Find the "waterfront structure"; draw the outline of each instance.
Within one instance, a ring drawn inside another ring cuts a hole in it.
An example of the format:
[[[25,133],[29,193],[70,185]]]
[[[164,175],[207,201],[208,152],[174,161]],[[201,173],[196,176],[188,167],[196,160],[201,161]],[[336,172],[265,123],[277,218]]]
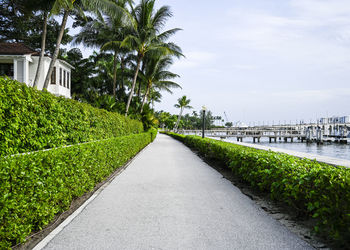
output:
[[[320,124],[326,124],[343,123],[350,123],[350,115],[346,116],[335,116],[328,118],[320,118],[319,121]]]
[[[27,85],[32,87],[34,84],[35,75],[37,70],[40,54],[22,43],[0,43],[0,76],[7,76],[13,79],[24,83]],[[67,98],[71,98],[71,71],[75,68],[63,60],[58,59],[55,64],[49,85],[47,90],[52,93],[58,96],[63,96]],[[40,75],[37,86],[36,86],[38,90],[42,90],[44,85],[45,78],[47,74],[51,60],[49,56],[45,55],[42,63]]]
[[[230,137],[237,138],[237,141],[242,142],[244,138],[253,138],[253,142],[260,142],[260,138],[268,138],[270,142],[276,142],[277,140],[281,140],[293,142],[298,140],[302,142],[315,142],[319,143],[328,142],[333,142],[346,143],[350,142],[350,122],[346,123],[326,123],[322,124],[316,123],[305,124],[287,125],[264,126],[244,127],[239,127],[215,129],[205,131],[205,135],[208,137],[214,137],[225,138]],[[180,130],[179,133],[190,135],[202,135],[202,131],[198,130]]]

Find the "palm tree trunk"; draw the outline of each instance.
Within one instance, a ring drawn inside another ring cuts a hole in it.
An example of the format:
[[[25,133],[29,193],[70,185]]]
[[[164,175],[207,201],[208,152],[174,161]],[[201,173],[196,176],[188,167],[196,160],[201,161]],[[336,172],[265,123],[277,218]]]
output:
[[[132,98],[134,91],[135,87],[138,74],[140,65],[141,64],[142,56],[139,56],[138,59],[136,71],[134,76],[132,88],[130,92],[126,108],[125,117],[127,117],[128,113],[128,112]]]
[[[141,95],[141,86],[142,82],[140,81],[138,85],[138,88],[137,95],[139,99]],[[144,69],[145,65],[143,63],[142,67],[142,71],[144,71]]]
[[[121,61],[121,88],[124,89],[124,59],[122,56]]]
[[[146,104],[147,102],[150,106],[152,100],[150,100],[150,98],[149,93],[146,100]],[[154,104],[153,102],[153,106],[154,108]]]
[[[65,9],[64,14],[62,21],[60,32],[57,38],[56,45],[56,47],[53,55],[52,58],[47,75],[45,80],[43,89],[47,89],[50,81],[52,72],[58,55],[60,46],[65,29],[67,21],[69,15],[69,11]]]
[[[150,84],[148,84],[146,92],[143,98],[141,109],[140,113],[144,112],[143,111],[143,108],[146,102],[146,98],[148,97],[151,86],[151,82],[148,83]]]
[[[48,13],[48,12],[46,11],[44,12],[43,29],[41,45],[41,50],[40,57],[38,63],[38,64],[34,81],[33,87],[37,87],[38,86],[38,82],[40,78],[41,67],[45,52],[46,44],[47,25]]]
[[[117,72],[117,53],[118,52],[114,51],[114,55],[113,70],[113,94],[115,100],[116,97],[116,88]]]
[[[140,99],[141,91],[141,80],[138,85],[137,95]]]
[[[180,122],[183,111],[183,109],[185,108],[181,107],[180,113],[177,121],[175,126],[174,130],[176,133],[179,123]]]

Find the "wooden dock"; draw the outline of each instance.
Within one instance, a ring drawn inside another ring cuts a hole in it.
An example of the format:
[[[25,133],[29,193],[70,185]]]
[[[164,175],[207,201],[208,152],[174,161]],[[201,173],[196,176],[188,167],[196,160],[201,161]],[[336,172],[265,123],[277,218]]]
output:
[[[328,142],[346,143],[350,142],[350,123],[348,124],[306,124],[292,125],[266,126],[244,127],[225,128],[206,130],[204,133],[206,137],[221,138],[223,139],[231,137],[236,138],[238,142],[243,142],[244,138],[252,138],[254,143],[260,142],[261,138],[267,138],[270,143],[279,141],[290,142],[298,141],[305,142],[315,142],[319,143]],[[180,130],[177,132],[186,135],[195,135],[202,136],[202,130]]]

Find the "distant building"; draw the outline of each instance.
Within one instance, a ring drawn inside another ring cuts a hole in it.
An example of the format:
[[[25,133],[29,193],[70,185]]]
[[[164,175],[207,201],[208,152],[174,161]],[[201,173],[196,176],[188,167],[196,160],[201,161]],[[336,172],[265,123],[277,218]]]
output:
[[[29,86],[33,86],[36,72],[37,70],[40,54],[22,43],[0,43],[0,76],[7,76],[17,81],[23,82]],[[75,68],[63,60],[57,59],[55,65],[48,88],[48,91],[58,96],[63,96],[71,99],[71,70]],[[51,58],[45,55],[42,64],[39,81],[38,82],[37,89],[42,90],[47,73],[51,62]]]
[[[327,118],[320,118],[319,121],[320,124],[326,124],[343,123],[350,123],[350,115],[348,116],[343,116],[337,117],[335,116]]]

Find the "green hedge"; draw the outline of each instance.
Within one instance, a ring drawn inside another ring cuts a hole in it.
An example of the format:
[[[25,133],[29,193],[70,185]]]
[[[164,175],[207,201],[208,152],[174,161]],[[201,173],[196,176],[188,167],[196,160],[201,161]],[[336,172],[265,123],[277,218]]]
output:
[[[68,209],[73,199],[93,189],[95,185],[103,180],[119,167],[124,164],[155,138],[157,131],[153,130],[150,132],[109,139],[45,151],[41,151],[33,153],[0,158],[0,250],[24,241],[31,232],[39,230],[52,221],[55,215]]]
[[[143,126],[141,122],[126,118],[122,115],[95,108],[90,105],[61,97],[57,97],[46,91],[39,91],[24,84],[8,79],[0,78],[0,156],[33,151],[90,141],[97,140],[143,132]]]
[[[270,193],[272,198],[286,203],[301,212],[316,219],[319,225],[315,227],[316,231],[341,243],[350,245],[350,169],[343,167],[336,167],[307,159],[302,159],[285,154],[255,149],[226,142],[219,141],[212,139],[203,139],[197,136],[186,136],[170,133],[168,134],[183,142],[190,147],[195,148],[203,156],[224,163],[228,167],[232,169],[233,173],[248,183],[253,187]]]

